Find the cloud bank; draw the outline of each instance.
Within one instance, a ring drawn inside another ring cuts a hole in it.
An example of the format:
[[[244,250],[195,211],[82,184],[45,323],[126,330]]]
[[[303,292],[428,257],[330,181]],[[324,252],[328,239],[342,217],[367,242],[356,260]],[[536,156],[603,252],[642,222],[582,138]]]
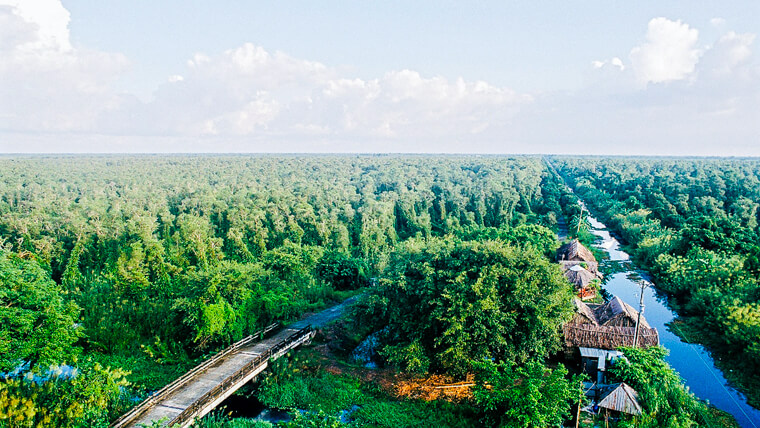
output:
[[[642,31],[641,43],[609,59],[593,60],[584,87],[571,93],[524,93],[484,82],[423,75],[413,70],[393,70],[372,79],[360,79],[339,68],[248,43],[217,53],[195,53],[176,74],[156,78],[159,83],[150,101],[117,90],[115,82],[130,70],[130,62],[123,54],[90,50],[71,43],[68,27],[70,16],[59,0],[0,0],[0,150],[7,152],[42,151],[268,151],[431,152],[671,154],[760,154],[760,115],[760,68],[753,54],[754,34],[725,30],[717,41],[700,40],[700,32],[683,21],[660,17],[652,19]],[[715,29],[728,26],[718,17],[710,22]],[[723,153],[715,153],[717,140]]]
[[[73,48],[70,42],[68,28],[69,12],[57,0],[0,0],[0,83],[0,129],[14,131],[47,132],[92,131],[97,129],[97,121],[102,112],[116,107],[116,98],[111,87],[114,77],[126,69],[128,62],[124,55]]]

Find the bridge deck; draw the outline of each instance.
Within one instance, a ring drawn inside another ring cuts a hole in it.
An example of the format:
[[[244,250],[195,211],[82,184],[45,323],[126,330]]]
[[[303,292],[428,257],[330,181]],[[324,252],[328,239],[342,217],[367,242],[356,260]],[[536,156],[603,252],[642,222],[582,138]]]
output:
[[[151,426],[152,421],[163,420],[162,427],[174,422],[181,427],[187,427],[195,417],[200,417],[212,409],[241,386],[256,376],[266,368],[269,360],[280,356],[289,350],[311,339],[313,334],[310,327],[319,328],[340,317],[345,307],[353,301],[355,297],[347,300],[341,304],[310,316],[303,320],[292,324],[269,338],[258,340],[260,336],[274,329],[277,325],[271,325],[264,330],[236,343],[207,360],[141,403],[113,423],[111,428],[139,427],[143,425]]]
[[[160,421],[161,426],[167,426],[170,422],[185,426],[189,425],[193,418],[187,418],[189,412],[194,416],[199,417],[208,412],[225,398],[266,368],[270,358],[276,358],[311,338],[310,329],[300,329],[286,328],[272,336],[257,342],[246,343],[236,348],[199,370],[177,385],[153,398],[147,399],[133,411],[115,422],[111,427],[131,427],[150,426],[155,421]],[[179,420],[175,419],[184,412],[186,414]],[[195,405],[197,410],[191,409]],[[225,385],[222,389],[219,385]]]

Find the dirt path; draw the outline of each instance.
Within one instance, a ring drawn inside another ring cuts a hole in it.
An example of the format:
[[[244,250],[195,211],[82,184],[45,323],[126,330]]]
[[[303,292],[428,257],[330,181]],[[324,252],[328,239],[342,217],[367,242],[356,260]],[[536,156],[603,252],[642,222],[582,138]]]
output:
[[[288,326],[288,328],[295,329],[300,329],[310,324],[313,328],[320,328],[333,321],[341,317],[348,306],[358,299],[359,296],[356,296],[349,298],[337,305],[307,317]]]

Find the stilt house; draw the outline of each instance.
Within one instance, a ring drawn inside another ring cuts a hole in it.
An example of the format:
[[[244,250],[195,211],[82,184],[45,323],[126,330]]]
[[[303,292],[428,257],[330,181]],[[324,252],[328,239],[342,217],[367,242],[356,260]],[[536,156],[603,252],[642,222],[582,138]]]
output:
[[[575,299],[576,313],[572,320],[563,327],[565,350],[568,357],[580,351],[582,364],[587,373],[599,383],[603,383],[607,360],[619,356],[615,351],[620,347],[634,345],[635,327],[639,312],[616,296],[605,304],[587,304],[579,299]],[[637,347],[644,347],[655,346],[659,344],[659,338],[657,330],[651,327],[642,315],[641,319]]]
[[[608,385],[598,390],[601,398],[598,403],[600,411],[603,409],[611,415],[618,415],[622,413],[633,415],[642,415],[642,408],[638,401],[638,393],[631,387],[624,383]]]
[[[575,285],[578,297],[584,300],[592,299],[596,295],[596,291],[591,286],[594,280],[602,277],[598,270],[598,263],[592,253],[576,239],[560,247],[557,253],[557,259],[569,281]]]

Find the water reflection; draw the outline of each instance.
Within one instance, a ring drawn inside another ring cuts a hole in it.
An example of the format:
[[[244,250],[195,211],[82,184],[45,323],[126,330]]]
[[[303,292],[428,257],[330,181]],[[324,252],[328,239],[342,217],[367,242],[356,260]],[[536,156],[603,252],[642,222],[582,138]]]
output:
[[[742,427],[760,427],[760,411],[748,405],[744,396],[730,386],[720,370],[715,365],[712,358],[702,346],[684,342],[671,330],[679,328],[675,322],[675,315],[667,306],[665,297],[657,293],[655,287],[645,287],[644,294],[645,317],[650,325],[658,330],[661,344],[671,352],[665,359],[683,378],[687,387],[698,397],[733,415]],[[638,309],[641,290],[641,281],[651,282],[651,277],[645,272],[638,270],[630,261],[629,255],[621,250],[619,241],[606,230],[606,226],[592,217],[588,217],[592,233],[601,239],[595,246],[608,254],[609,260],[603,263],[602,269],[605,274],[604,289],[607,293],[618,296],[629,304]]]

